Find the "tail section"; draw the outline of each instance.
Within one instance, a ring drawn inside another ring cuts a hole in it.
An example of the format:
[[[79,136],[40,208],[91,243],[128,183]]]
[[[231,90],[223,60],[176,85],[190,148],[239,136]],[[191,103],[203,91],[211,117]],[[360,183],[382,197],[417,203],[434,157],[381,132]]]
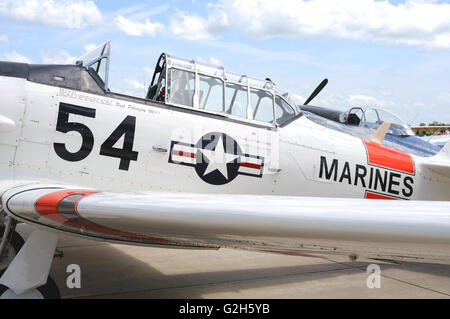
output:
[[[441,151],[437,154],[437,156],[448,159],[450,162],[450,141],[448,141],[444,146]]]
[[[445,176],[450,178],[450,141],[444,145],[444,146],[440,152],[434,156],[430,158],[430,161],[423,164],[423,167],[427,168],[438,174]]]

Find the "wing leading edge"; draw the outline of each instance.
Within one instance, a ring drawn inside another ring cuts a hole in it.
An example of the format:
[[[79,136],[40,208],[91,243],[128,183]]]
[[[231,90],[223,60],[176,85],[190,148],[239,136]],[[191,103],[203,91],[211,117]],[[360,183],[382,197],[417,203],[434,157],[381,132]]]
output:
[[[315,251],[345,253],[352,251],[381,255],[426,256],[448,259],[450,255],[450,202],[424,201],[392,201],[357,199],[213,194],[143,192],[116,193],[58,187],[46,187],[32,185],[13,189],[2,194],[2,204],[7,212],[24,221],[82,235],[112,240],[117,239],[133,243],[209,247],[222,246],[277,251]]]

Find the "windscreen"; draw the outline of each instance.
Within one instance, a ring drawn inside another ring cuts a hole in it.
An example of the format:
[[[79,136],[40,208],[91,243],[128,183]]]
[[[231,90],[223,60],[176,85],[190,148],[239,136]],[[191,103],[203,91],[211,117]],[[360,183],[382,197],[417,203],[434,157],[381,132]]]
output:
[[[110,42],[108,41],[104,43],[89,51],[77,59],[77,63],[80,64],[87,69],[97,82],[107,90],[108,88],[109,69],[110,47]]]

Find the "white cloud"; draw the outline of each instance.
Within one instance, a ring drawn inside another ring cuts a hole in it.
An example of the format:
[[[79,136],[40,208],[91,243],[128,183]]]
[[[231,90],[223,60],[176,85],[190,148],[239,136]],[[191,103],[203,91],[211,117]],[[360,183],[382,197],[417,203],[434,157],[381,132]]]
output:
[[[214,66],[223,66],[223,62],[218,59],[214,57],[209,57],[211,58],[207,59],[201,57],[197,57],[196,59],[199,63],[208,64]]]
[[[143,84],[145,83],[144,79],[143,81],[138,81],[134,79],[130,78],[126,78],[124,79],[123,80],[124,86],[118,89],[117,91],[127,95],[144,97],[147,91],[146,91],[148,84]]]
[[[5,43],[9,41],[8,36],[6,35],[0,35],[0,43]]]
[[[221,32],[242,29],[245,34],[254,39],[263,39],[279,36],[301,37],[308,36],[330,36],[358,40],[367,40],[386,43],[399,43],[418,46],[430,49],[450,49],[450,4],[422,1],[408,0],[404,3],[395,5],[386,1],[364,0],[332,0],[328,1],[314,0],[281,0],[277,1],[265,0],[223,0],[215,6],[210,6],[212,12],[207,18],[179,12],[171,22],[171,30],[173,34],[189,40],[213,39]]]
[[[189,40],[211,40],[217,37],[210,31],[211,26],[209,25],[212,24],[208,20],[198,16],[187,15],[182,12],[178,12],[175,19],[171,20],[170,27],[170,32],[174,35]]]
[[[307,99],[302,96],[297,94],[293,94],[289,95],[293,102],[297,104],[298,105],[303,105],[306,100]]]
[[[140,4],[131,7],[119,10],[114,13],[114,16],[126,16],[130,20],[136,21],[156,15],[160,15],[169,8],[169,4],[164,4],[159,6],[155,6],[151,4]]]
[[[34,61],[29,58],[24,56],[20,54],[15,51],[11,52],[7,52],[3,53],[4,54],[0,56],[0,60],[13,62],[30,63],[34,63]]]
[[[145,68],[144,66],[144,71],[146,76],[151,76],[149,77],[153,76],[154,70],[153,68],[150,68],[146,66]]]
[[[436,97],[439,101],[441,101],[447,103],[449,103],[450,105],[450,92],[444,92],[440,94]]]
[[[310,102],[309,105],[320,106],[322,106],[336,109],[341,110],[347,110],[349,109],[348,104],[349,97],[345,94],[341,93],[320,93],[317,97]],[[308,94],[312,94],[312,90],[311,92],[308,92]]]
[[[20,21],[24,21],[46,25],[77,29],[100,24],[103,18],[101,13],[93,1],[79,0],[64,0],[60,1],[50,0],[5,0],[0,2],[0,15],[9,18]]]
[[[209,63],[215,66],[222,66],[223,64],[223,62],[216,58],[212,57],[209,59]]]
[[[136,90],[145,90],[146,88],[144,84],[137,81],[133,79],[126,78],[124,81],[131,89]]]
[[[74,64],[77,58],[72,56],[65,51],[63,50],[43,50],[45,51],[41,51],[42,63],[47,64]]]
[[[374,97],[365,95],[350,95],[348,101],[351,106],[368,107],[385,107],[394,105],[395,103],[391,101],[386,101],[380,100]]]
[[[164,26],[161,24],[156,22],[154,23],[151,22],[150,19],[146,18],[144,23],[138,22],[134,22],[122,16],[118,16],[114,18],[114,22],[118,29],[126,34],[133,36],[152,37],[156,35],[156,34],[164,29]]]
[[[88,52],[94,49],[99,45],[97,44],[87,44],[83,46],[83,47],[86,53],[87,52]]]

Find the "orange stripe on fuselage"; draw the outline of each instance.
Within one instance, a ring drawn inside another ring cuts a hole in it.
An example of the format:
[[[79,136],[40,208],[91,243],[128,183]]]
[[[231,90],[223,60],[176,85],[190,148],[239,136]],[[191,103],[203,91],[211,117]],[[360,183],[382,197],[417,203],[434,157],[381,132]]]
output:
[[[365,145],[367,151],[369,164],[383,167],[411,174],[415,174],[414,161],[410,155],[401,151],[386,147],[376,143],[368,141],[363,141]]]

